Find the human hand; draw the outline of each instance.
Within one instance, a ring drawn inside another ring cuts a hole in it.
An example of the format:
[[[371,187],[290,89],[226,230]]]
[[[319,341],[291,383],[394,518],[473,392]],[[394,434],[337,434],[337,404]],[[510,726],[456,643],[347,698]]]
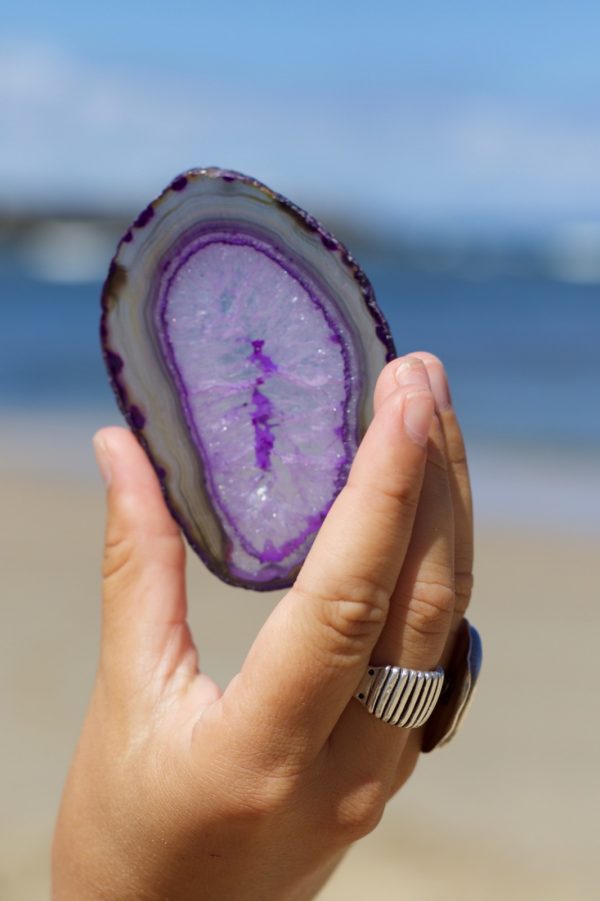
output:
[[[165,506],[155,474],[136,440],[124,429],[104,429],[96,438],[98,461],[108,483],[101,656],[94,691],[61,806],[52,853],[55,901],[202,899],[206,901],[300,901],[314,896],[348,846],[375,827],[390,796],[409,778],[420,751],[421,731],[393,727],[372,717],[352,697],[369,662],[431,670],[448,659],[471,590],[472,530],[470,493],[463,446],[441,364],[429,354],[419,354],[388,364],[377,382],[374,419],[358,451],[347,484],[330,511],[297,580],[263,626],[239,674],[223,692],[198,667],[198,655],[187,624],[183,541]]]

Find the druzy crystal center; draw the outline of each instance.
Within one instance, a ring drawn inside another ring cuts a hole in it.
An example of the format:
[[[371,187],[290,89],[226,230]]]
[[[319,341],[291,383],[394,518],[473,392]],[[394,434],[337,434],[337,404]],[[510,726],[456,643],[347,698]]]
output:
[[[184,415],[203,461],[209,495],[239,551],[231,563],[241,570],[247,569],[248,555],[264,563],[281,561],[319,528],[349,462],[343,438],[347,428],[348,363],[343,332],[327,313],[323,300],[291,266],[253,238],[200,239],[166,267],[158,309],[163,351],[179,388]],[[239,510],[240,493],[248,499],[244,509]]]

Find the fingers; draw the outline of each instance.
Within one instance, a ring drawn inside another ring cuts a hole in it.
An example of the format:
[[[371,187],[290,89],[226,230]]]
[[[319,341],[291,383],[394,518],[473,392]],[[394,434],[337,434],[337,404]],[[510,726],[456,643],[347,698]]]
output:
[[[410,357],[419,359],[424,363],[435,400],[437,418],[441,427],[453,508],[455,541],[454,550],[455,591],[456,595],[454,620],[452,632],[456,629],[467,608],[472,591],[473,551],[473,515],[471,489],[464,441],[456,413],[453,406],[447,376],[442,362],[433,354],[426,352],[414,352]],[[393,389],[394,377],[394,364],[390,363],[382,373],[375,389],[375,409]]]
[[[426,469],[420,501],[405,562],[391,599],[388,619],[372,655],[372,662],[377,665],[392,664],[423,670],[433,669],[440,663],[451,625],[454,608],[454,525],[453,510],[441,428],[438,421],[434,420],[431,431]]]
[[[455,609],[455,628],[466,611],[471,596],[474,548],[473,533],[473,514],[471,488],[464,442],[459,422],[452,404],[450,391],[446,374],[443,365],[439,359],[433,355],[425,352],[419,352],[414,355],[422,360],[426,367],[436,402],[436,410],[443,432],[448,464],[448,473],[454,513],[455,535],[454,559],[456,600]]]
[[[280,723],[286,734],[273,736],[280,757],[282,741],[297,742],[302,748],[320,749],[351,697],[365,669],[388,614],[389,599],[395,587],[411,536],[427,458],[426,442],[433,416],[433,398],[428,386],[409,382],[396,387],[380,406],[356,456],[348,481],[331,509],[295,585],[269,619],[255,643],[235,687],[248,717],[263,715],[267,709],[274,722]]]
[[[192,674],[196,671],[196,655],[186,622],[186,605],[183,543],[178,529],[165,505],[156,475],[138,441],[126,429],[106,428],[96,434],[94,444],[99,466],[107,485],[107,517],[103,572],[103,616],[101,670],[128,693],[152,680],[163,682],[177,671]]]
[[[440,640],[449,623],[447,609],[456,605],[454,601],[456,549],[470,526],[470,519],[463,513],[462,506],[455,502],[453,485],[456,479],[446,440],[446,422],[460,435],[460,431],[455,415],[448,407],[449,392],[443,366],[433,354],[415,353],[406,359],[420,362],[436,399],[436,414],[430,434],[427,469],[419,509],[406,565],[392,602],[390,616],[374,653],[389,663],[395,655],[406,666],[429,669],[440,661]],[[393,389],[393,364],[388,364],[377,383],[375,394],[375,409]],[[416,586],[416,596],[407,604],[411,586]],[[439,641],[431,642],[433,630],[440,633]],[[463,490],[469,491],[467,475]],[[425,627],[428,634],[420,635]],[[423,655],[429,657],[428,664]]]
[[[452,621],[454,606],[454,518],[442,430],[438,420],[434,417],[430,431],[426,469],[419,504],[409,545],[402,569],[391,597],[387,620],[371,656],[371,662],[376,665],[397,665],[422,670],[433,670],[443,659]],[[351,701],[332,735],[332,744],[341,780],[360,779],[366,774],[376,774],[391,788],[395,782],[398,762],[411,734],[409,730],[391,726],[371,715],[361,706]],[[406,359],[412,368],[414,378],[418,377],[429,383],[425,365],[413,356]],[[389,385],[388,372],[383,371],[375,404],[385,403],[385,390]]]

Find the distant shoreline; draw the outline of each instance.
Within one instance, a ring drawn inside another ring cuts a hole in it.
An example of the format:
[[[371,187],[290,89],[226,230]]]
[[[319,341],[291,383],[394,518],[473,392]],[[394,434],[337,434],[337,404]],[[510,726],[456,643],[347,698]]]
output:
[[[317,218],[358,257],[367,257],[382,262],[389,261],[422,271],[464,272],[525,275],[586,283],[600,281],[600,264],[596,265],[600,243],[600,229],[590,238],[586,231],[578,244],[576,235],[557,236],[554,230],[525,233],[468,228],[456,223],[451,227],[430,228],[419,230],[407,224],[404,228],[382,223],[378,226],[364,223],[359,216],[354,220],[343,217],[334,210],[316,210]],[[108,244],[114,247],[136,216],[135,210],[126,209],[105,213],[88,207],[66,206],[52,209],[0,209],[0,263],[3,256],[27,257],[27,250],[32,238],[37,238],[40,231],[46,234],[53,229],[78,228],[104,246]]]

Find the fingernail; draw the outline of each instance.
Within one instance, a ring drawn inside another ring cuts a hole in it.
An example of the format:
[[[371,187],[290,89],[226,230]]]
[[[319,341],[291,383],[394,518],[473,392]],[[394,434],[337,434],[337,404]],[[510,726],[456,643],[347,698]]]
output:
[[[93,445],[98,467],[102,477],[107,487],[110,486],[112,475],[109,452],[106,444],[100,435],[95,435],[93,439]]]
[[[395,376],[398,384],[402,387],[408,387],[412,386],[429,388],[430,386],[427,371],[422,361],[418,358],[409,356],[400,364],[396,371]]]
[[[449,409],[452,405],[449,387],[447,377],[444,369],[442,365],[437,363],[427,366],[427,370],[431,387],[436,403],[437,411],[444,411]]]
[[[426,445],[433,418],[434,408],[434,400],[432,394],[428,391],[420,391],[409,394],[405,399],[403,412],[405,429],[414,442],[422,447]]]

